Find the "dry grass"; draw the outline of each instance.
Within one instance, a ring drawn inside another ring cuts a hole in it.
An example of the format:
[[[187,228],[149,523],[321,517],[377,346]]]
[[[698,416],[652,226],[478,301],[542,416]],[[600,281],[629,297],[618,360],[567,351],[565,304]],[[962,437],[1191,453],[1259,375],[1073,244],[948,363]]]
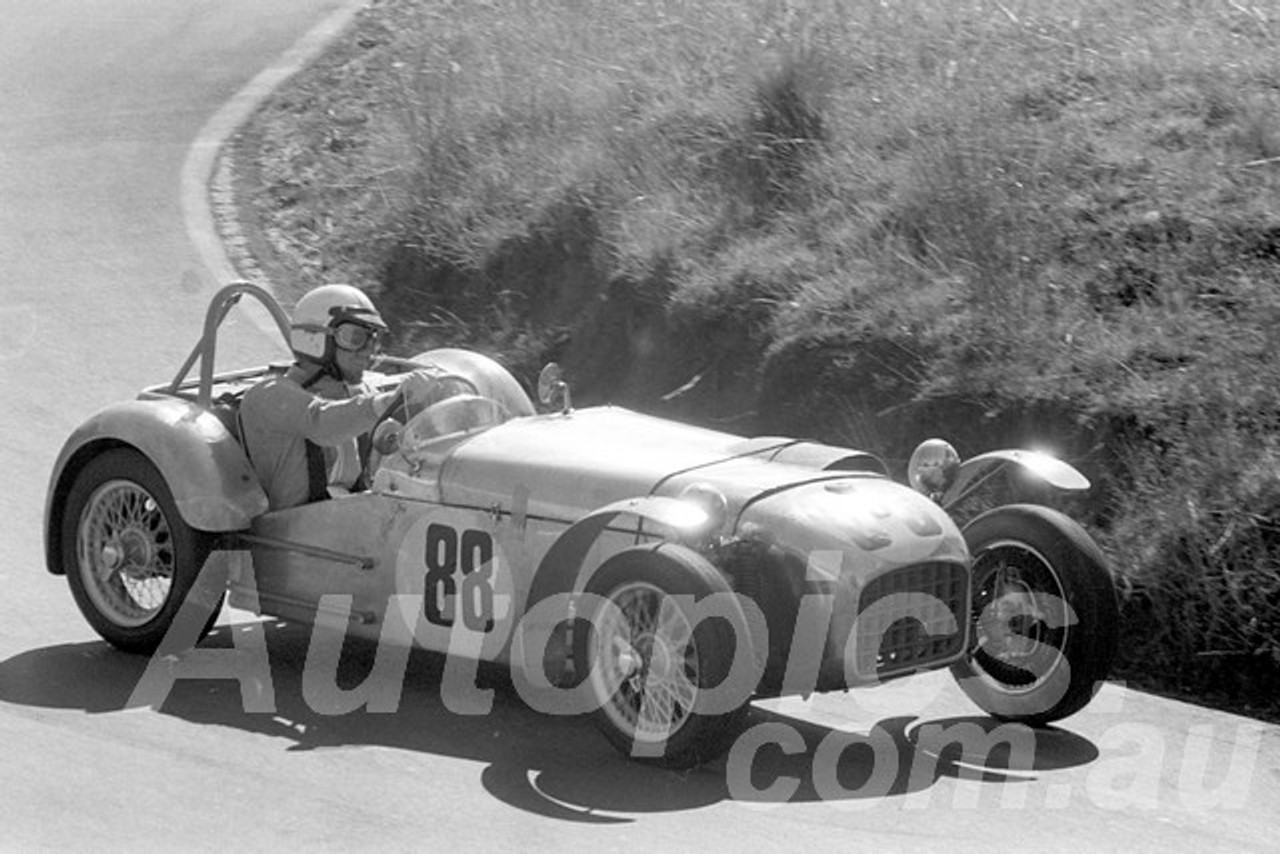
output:
[[[299,286],[341,276],[382,292],[406,336],[500,349],[521,368],[553,354],[575,366],[584,399],[602,396],[761,429],[802,429],[899,455],[923,432],[960,434],[971,451],[1023,436],[1027,426],[1044,429],[1102,485],[1088,513],[1130,590],[1130,615],[1144,620],[1142,656],[1187,687],[1255,693],[1280,671],[1280,575],[1274,538],[1280,488],[1275,432],[1280,379],[1280,12],[1249,0],[1058,0],[637,0],[603,3],[580,0],[382,0],[365,16],[347,43],[276,100],[247,134],[249,158],[261,168],[256,215]],[[1242,662],[1242,685],[1219,685],[1222,661]]]

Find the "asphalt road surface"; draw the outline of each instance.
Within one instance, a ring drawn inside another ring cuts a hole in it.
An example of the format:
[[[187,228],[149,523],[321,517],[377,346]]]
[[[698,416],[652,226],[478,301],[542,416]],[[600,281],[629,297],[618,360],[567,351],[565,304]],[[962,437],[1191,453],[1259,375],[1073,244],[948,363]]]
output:
[[[48,472],[63,438],[96,409],[170,377],[195,341],[202,313],[223,271],[190,183],[200,184],[213,146],[238,115],[225,105],[274,65],[313,28],[354,7],[339,0],[0,0],[0,499],[0,849],[185,850],[239,849],[680,850],[1280,850],[1280,729],[1107,685],[1089,708],[1047,733],[1003,728],[977,714],[942,673],[865,692],[757,705],[747,734],[726,760],[684,775],[650,770],[620,760],[586,722],[535,714],[489,673],[481,687],[496,688],[488,715],[461,714],[441,688],[440,662],[415,655],[397,713],[320,714],[306,701],[300,680],[308,639],[302,630],[227,611],[207,646],[217,650],[248,639],[265,639],[271,669],[237,679],[182,679],[152,702],[134,695],[147,661],[117,653],[98,640],[75,609],[64,581],[44,571],[40,527]],[[253,322],[240,322],[225,367],[279,356],[278,345]]]

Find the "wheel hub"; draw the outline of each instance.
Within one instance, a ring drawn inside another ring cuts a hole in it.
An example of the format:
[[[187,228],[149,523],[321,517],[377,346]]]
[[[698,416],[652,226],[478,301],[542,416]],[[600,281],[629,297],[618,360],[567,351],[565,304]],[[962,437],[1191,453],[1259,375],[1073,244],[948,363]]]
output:
[[[1038,644],[1036,640],[1030,633],[1039,619],[1032,594],[1024,588],[1018,591],[1009,591],[998,598],[980,618],[979,637],[981,646],[996,658],[1009,662],[1024,659],[1034,653]]]
[[[649,643],[650,651],[647,670],[650,675],[657,679],[668,680],[673,677],[673,657],[672,652],[667,643],[660,641]]]
[[[620,648],[616,650],[616,662],[618,671],[624,679],[629,679],[635,675],[643,668],[643,657],[635,647],[624,642],[620,642]]]
[[[151,566],[155,553],[153,542],[147,533],[137,528],[128,528],[111,539],[102,547],[100,555],[103,568],[108,572],[122,571],[131,576],[145,575],[147,567]]]
[[[109,571],[114,571],[118,569],[123,561],[124,555],[122,548],[115,541],[104,545],[101,551],[101,562],[104,568]]]
[[[615,652],[618,671],[624,679],[638,688],[650,679],[665,681],[672,678],[674,669],[673,654],[666,641],[651,634],[647,634],[628,643],[622,643]]]

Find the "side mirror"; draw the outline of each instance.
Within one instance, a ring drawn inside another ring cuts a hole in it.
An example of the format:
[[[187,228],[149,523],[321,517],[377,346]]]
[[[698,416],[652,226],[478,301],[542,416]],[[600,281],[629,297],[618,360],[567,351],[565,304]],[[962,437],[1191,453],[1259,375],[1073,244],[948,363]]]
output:
[[[540,402],[544,405],[555,408],[557,397],[563,397],[560,406],[562,414],[568,414],[572,409],[570,389],[567,383],[563,379],[563,375],[560,367],[555,361],[546,365],[539,374],[537,393]]]

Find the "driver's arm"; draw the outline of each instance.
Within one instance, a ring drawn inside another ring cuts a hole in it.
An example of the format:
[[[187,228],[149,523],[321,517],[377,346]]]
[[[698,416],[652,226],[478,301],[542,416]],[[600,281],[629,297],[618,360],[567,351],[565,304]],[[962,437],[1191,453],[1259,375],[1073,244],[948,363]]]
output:
[[[262,414],[270,429],[295,431],[306,439],[319,445],[334,446],[349,441],[371,429],[392,403],[396,392],[363,392],[348,398],[330,399],[315,394],[283,378],[277,384],[268,406],[263,407]]]
[[[337,445],[369,431],[393,403],[396,392],[363,392],[347,399],[328,399],[317,396],[312,398],[307,407],[303,421],[303,435],[312,442],[321,445]]]

